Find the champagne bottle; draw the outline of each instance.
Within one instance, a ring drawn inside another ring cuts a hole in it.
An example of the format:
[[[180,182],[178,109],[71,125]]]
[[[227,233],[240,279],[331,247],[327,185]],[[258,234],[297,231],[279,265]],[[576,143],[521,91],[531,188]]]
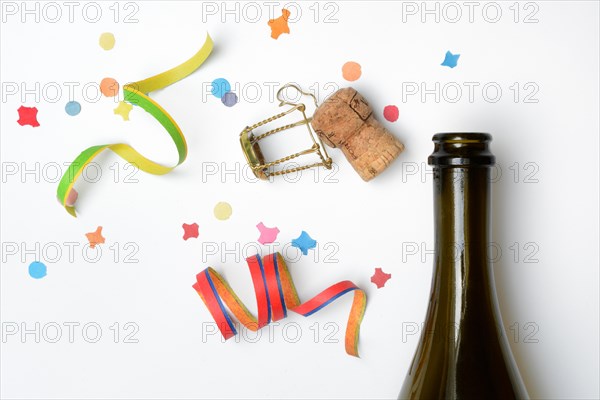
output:
[[[427,160],[433,167],[434,187],[435,254],[431,293],[426,318],[416,352],[400,394],[400,399],[475,399],[479,400],[529,398],[514,360],[503,327],[495,290],[491,261],[489,256],[490,240],[490,177],[495,158],[489,150],[491,135],[482,133],[446,133],[433,135],[434,151]]]

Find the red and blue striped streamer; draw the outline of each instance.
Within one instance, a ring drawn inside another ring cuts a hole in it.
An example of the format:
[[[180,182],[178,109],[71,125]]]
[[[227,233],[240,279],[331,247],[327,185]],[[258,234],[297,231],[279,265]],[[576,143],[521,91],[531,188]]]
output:
[[[246,258],[254,286],[258,312],[257,318],[250,312],[223,278],[213,268],[208,267],[196,276],[197,281],[193,286],[207,307],[225,339],[229,339],[237,334],[234,323],[226,308],[235,316],[240,323],[250,330],[255,331],[267,325],[272,321],[277,321],[286,317],[289,310],[305,316],[309,316],[328,305],[346,293],[355,292],[346,330],[345,343],[346,352],[350,355],[358,357],[358,340],[360,327],[366,307],[366,296],[363,290],[350,281],[341,281],[329,287],[304,303],[300,303],[298,295],[290,274],[283,257],[278,253],[272,253],[263,259],[258,255]]]

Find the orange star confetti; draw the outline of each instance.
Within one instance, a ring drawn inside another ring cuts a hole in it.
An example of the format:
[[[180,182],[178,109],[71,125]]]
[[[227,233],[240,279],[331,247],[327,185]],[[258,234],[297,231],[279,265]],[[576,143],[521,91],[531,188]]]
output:
[[[90,248],[94,249],[96,245],[99,244],[105,243],[105,238],[101,235],[102,227],[98,226],[96,230],[96,231],[88,233],[85,234],[89,242],[90,246]]]
[[[276,39],[283,33],[289,34],[290,30],[288,24],[288,20],[290,15],[290,11],[286,9],[282,9],[282,14],[279,18],[268,20],[268,24],[271,29],[271,38]]]
[[[390,279],[392,275],[390,274],[384,273],[381,268],[375,268],[375,272],[373,276],[371,278],[371,282],[375,284],[377,288],[381,288],[385,286],[386,282]]]

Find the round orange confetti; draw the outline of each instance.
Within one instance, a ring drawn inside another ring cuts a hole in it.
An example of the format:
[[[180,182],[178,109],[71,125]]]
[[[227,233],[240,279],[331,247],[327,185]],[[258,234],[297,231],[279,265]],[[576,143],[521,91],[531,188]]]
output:
[[[103,78],[100,84],[100,90],[103,95],[107,97],[113,97],[117,95],[119,91],[119,84],[115,79],[111,78]]]
[[[342,68],[343,78],[347,80],[348,81],[355,81],[360,78],[362,72],[361,71],[361,65],[355,62],[351,61],[349,61],[344,64]]]

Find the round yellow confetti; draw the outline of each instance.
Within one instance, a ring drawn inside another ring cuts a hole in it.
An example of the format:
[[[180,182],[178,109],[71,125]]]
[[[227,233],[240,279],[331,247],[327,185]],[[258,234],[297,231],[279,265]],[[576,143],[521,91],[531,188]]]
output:
[[[100,35],[99,41],[99,45],[105,50],[110,50],[114,47],[115,43],[115,38],[113,34],[109,32],[105,32]]]
[[[214,213],[215,217],[219,220],[225,220],[229,219],[232,213],[232,208],[230,204],[226,202],[220,202],[215,205],[214,209]]]
[[[361,65],[355,62],[351,61],[349,61],[344,64],[342,68],[343,78],[348,81],[356,81],[361,75]]]

